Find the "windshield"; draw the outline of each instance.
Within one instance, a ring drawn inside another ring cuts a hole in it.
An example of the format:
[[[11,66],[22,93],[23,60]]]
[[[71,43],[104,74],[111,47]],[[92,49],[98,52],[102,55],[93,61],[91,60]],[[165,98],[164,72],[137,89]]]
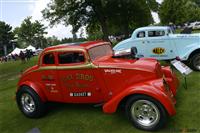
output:
[[[88,50],[88,51],[90,58],[92,61],[98,58],[103,56],[112,55],[113,53],[111,46],[108,44],[104,45],[102,45],[94,47]]]

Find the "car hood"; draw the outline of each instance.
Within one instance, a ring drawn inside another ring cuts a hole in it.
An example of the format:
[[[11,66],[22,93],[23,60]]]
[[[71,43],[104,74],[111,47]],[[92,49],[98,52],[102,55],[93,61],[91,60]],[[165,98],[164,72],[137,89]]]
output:
[[[93,63],[101,68],[112,68],[129,69],[138,70],[150,72],[155,72],[156,67],[159,65],[160,66],[158,62],[154,59],[150,58],[131,59],[117,58],[115,58],[107,56],[108,57],[102,57],[94,61],[95,62]]]
[[[200,33],[195,33],[191,34],[173,34],[172,36],[179,38],[188,38],[192,37],[192,38],[196,37],[200,37]]]
[[[114,52],[115,51],[124,50],[123,44],[125,44],[131,41],[132,39],[133,38],[130,38],[126,39],[120,42],[113,47]]]

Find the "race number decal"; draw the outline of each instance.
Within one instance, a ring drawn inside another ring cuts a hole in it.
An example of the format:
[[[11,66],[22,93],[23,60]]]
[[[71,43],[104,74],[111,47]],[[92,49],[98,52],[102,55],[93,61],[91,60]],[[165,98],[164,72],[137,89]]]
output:
[[[152,51],[153,53],[159,55],[165,53],[165,49],[160,47],[156,47],[158,48],[154,48]]]

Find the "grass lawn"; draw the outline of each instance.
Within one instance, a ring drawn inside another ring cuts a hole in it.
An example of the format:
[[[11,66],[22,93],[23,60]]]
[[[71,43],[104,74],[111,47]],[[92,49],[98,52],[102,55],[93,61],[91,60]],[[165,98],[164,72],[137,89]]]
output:
[[[125,116],[123,111],[119,111],[111,115],[105,114],[102,111],[101,107],[96,108],[90,105],[82,105],[60,104],[52,104],[49,108],[49,113],[45,117],[38,119],[30,119],[25,117],[18,109],[15,100],[13,99],[15,95],[16,86],[19,77],[20,71],[30,66],[34,65],[37,61],[37,56],[28,62],[23,64],[19,61],[15,62],[11,62],[0,64],[0,133],[25,133],[29,131],[34,128],[38,128],[41,133],[90,133],[88,132],[95,133],[93,132],[106,133],[110,132],[117,133],[143,133],[143,131],[137,129],[132,126]],[[176,110],[177,108],[177,114],[173,117],[169,118],[168,122],[165,128],[160,131],[160,133],[173,132],[180,132],[184,133],[189,132],[200,132],[200,72],[193,72],[188,78],[188,90],[185,90],[182,85],[183,81],[182,80],[176,97],[177,101]]]

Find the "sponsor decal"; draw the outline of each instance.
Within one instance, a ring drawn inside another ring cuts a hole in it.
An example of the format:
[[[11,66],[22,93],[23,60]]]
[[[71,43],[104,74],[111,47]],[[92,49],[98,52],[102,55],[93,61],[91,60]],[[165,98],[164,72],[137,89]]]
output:
[[[168,55],[150,55],[150,57],[168,57]]]
[[[107,73],[115,74],[118,73],[122,73],[121,69],[104,69],[104,72]]]
[[[87,84],[77,82],[73,83],[69,83],[67,82],[63,84],[69,89],[75,88],[78,89],[84,89],[89,87],[89,85]]]
[[[93,76],[92,75],[82,74],[77,73],[76,75],[76,79],[79,80],[93,81]]]
[[[54,77],[51,75],[42,75],[42,80],[45,81],[50,81],[54,80]]]
[[[94,80],[94,77],[91,75],[84,74],[76,73],[75,75],[69,74],[71,75],[68,75],[62,79],[65,81],[68,80],[75,80],[73,79],[78,80],[92,81]]]
[[[90,92],[70,92],[69,96],[70,94],[70,97],[89,97],[93,94]]]
[[[156,47],[158,48],[154,48],[152,51],[153,53],[159,55],[165,53],[165,49],[160,47]]]
[[[45,84],[47,90],[51,93],[58,93],[58,90],[54,87],[56,87],[56,84],[52,84],[49,83]]]

